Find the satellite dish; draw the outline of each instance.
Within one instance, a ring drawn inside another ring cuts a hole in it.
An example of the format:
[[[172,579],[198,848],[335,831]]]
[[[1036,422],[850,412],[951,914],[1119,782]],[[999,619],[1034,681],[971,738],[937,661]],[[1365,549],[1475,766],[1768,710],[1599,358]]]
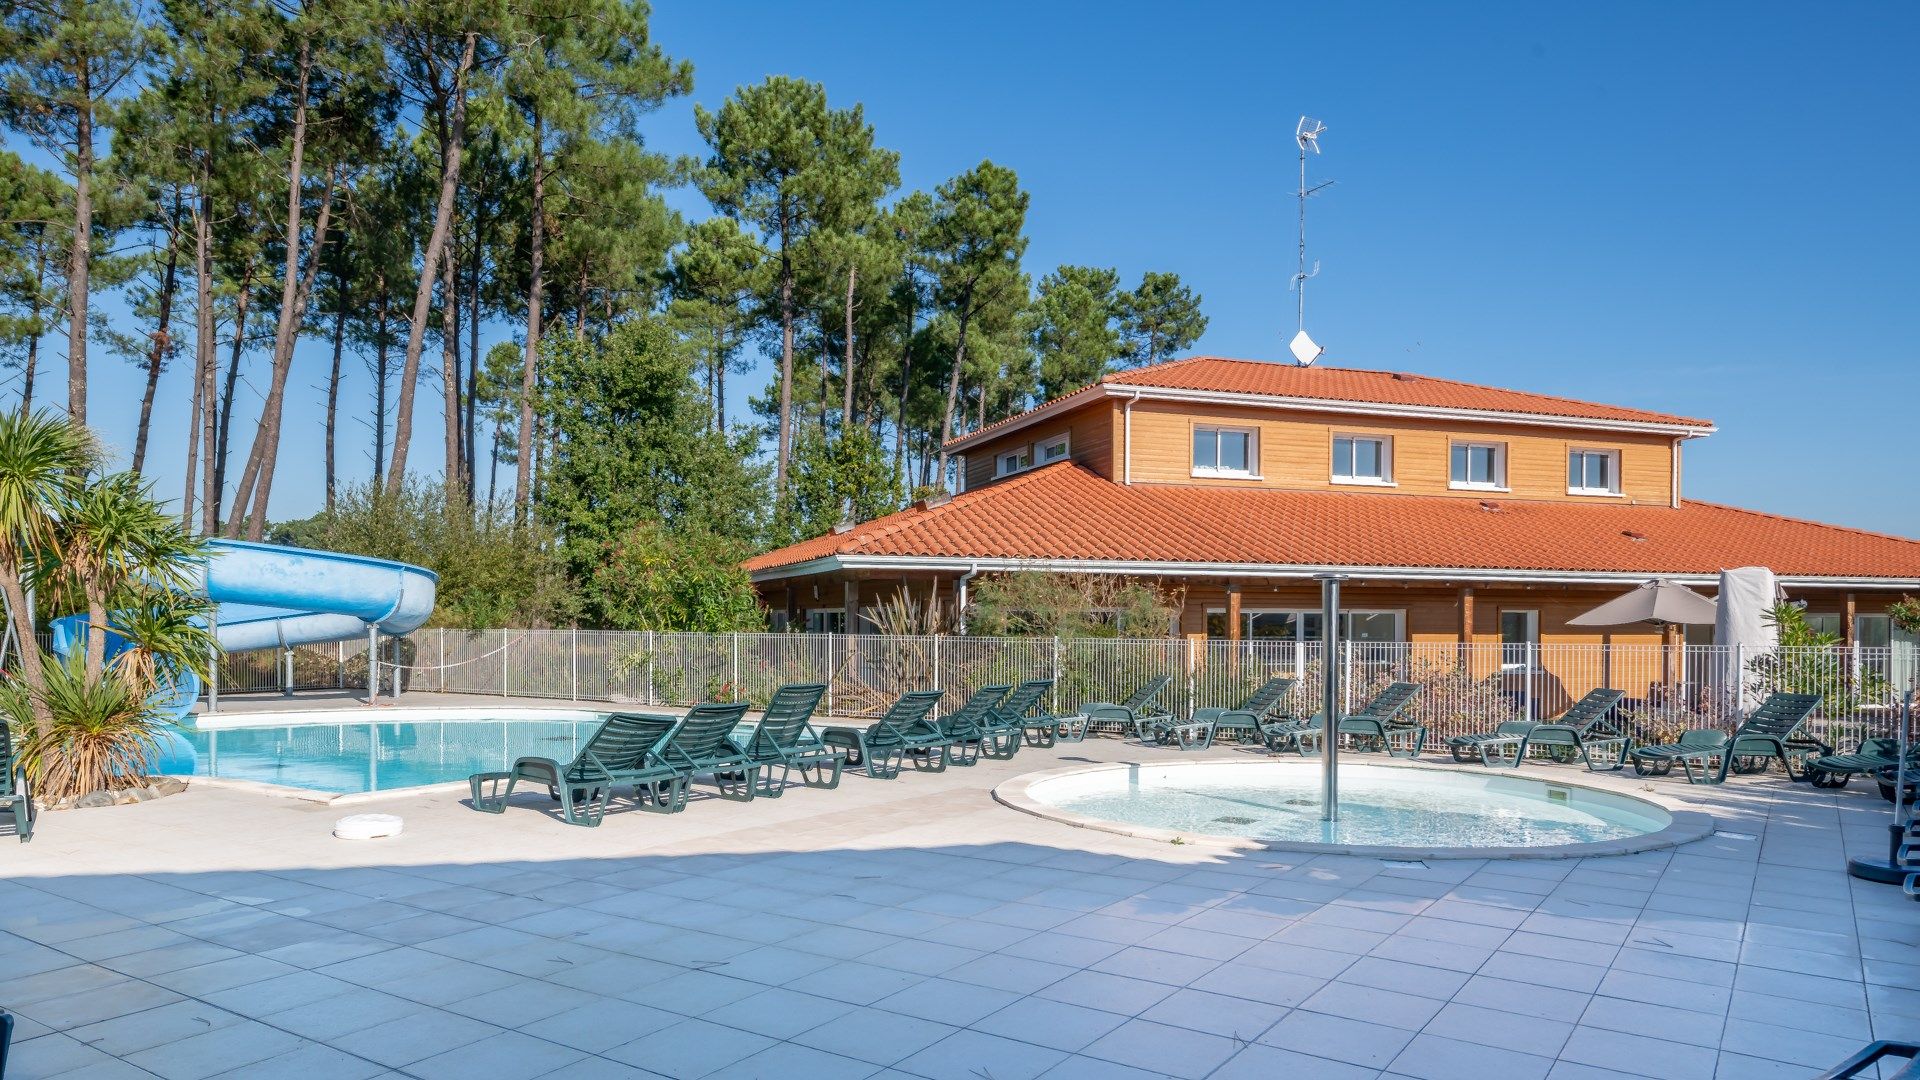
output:
[[[1301,366],[1309,366],[1324,352],[1323,348],[1313,341],[1306,331],[1302,328],[1290,342],[1289,349]]]

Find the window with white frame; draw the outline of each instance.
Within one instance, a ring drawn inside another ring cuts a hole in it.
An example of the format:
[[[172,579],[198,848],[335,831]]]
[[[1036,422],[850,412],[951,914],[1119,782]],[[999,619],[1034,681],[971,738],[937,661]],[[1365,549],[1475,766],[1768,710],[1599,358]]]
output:
[[[1539,640],[1539,614],[1537,610],[1502,610],[1500,616],[1503,667],[1508,670],[1529,670],[1535,665]]]
[[[1573,494],[1596,495],[1616,495],[1620,493],[1619,463],[1619,451],[1574,448],[1569,453],[1568,476],[1568,493]]]
[[[1036,444],[1035,462],[1043,466],[1067,459],[1070,455],[1070,436],[1064,432],[1056,436],[1042,441]]]
[[[1196,476],[1227,476],[1250,477],[1257,475],[1257,437],[1252,429],[1203,426],[1196,426],[1193,430],[1192,474]]]
[[[1033,464],[1033,447],[1029,445],[1012,448],[1001,452],[996,457],[995,477],[1002,477],[1031,468]]]
[[[1392,438],[1383,436],[1335,435],[1333,443],[1332,480],[1339,483],[1370,484],[1392,484]]]
[[[1492,490],[1503,491],[1507,489],[1506,474],[1506,446],[1502,443],[1480,442],[1456,442],[1451,444],[1450,463],[1450,487],[1460,489]]]

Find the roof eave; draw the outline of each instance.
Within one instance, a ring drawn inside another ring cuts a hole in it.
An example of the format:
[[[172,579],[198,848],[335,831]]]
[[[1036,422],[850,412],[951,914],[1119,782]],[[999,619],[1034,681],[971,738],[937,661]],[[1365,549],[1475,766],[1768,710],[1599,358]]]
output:
[[[950,453],[1036,425],[1071,409],[1105,398],[1166,401],[1403,418],[1460,420],[1501,424],[1658,434],[1682,438],[1699,438],[1718,432],[1714,424],[1610,419],[1435,406],[1381,404],[1341,400],[1144,386],[1124,383],[1104,383],[1091,386],[1010,419],[949,441],[945,446]]]
[[[1511,568],[1405,567],[1368,565],[1227,563],[1120,560],[1044,559],[962,556],[833,555],[749,573],[755,584],[843,570],[918,571],[922,572],[1023,571],[1124,574],[1145,576],[1227,577],[1262,579],[1309,579],[1319,574],[1338,573],[1375,581],[1434,582],[1470,582],[1572,585],[1634,585],[1656,577],[1688,585],[1716,584],[1719,572],[1597,571],[1563,571]],[[1909,590],[1920,588],[1920,578],[1899,578],[1781,574],[1777,579],[1785,587]]]

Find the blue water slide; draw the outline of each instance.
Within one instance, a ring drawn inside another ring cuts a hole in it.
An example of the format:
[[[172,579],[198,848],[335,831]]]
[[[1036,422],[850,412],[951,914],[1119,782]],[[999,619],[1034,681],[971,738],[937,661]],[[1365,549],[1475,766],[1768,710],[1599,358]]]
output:
[[[228,652],[362,639],[372,627],[387,635],[404,635],[422,626],[433,612],[438,576],[428,569],[397,562],[335,552],[230,540],[210,540],[208,557],[195,574],[194,589],[214,602],[213,626],[217,643]],[[193,749],[176,733],[159,752],[156,771],[173,774],[193,772]],[[85,616],[71,616],[53,621],[53,650],[61,657],[81,646],[87,621]],[[189,676],[161,709],[176,724],[190,712],[202,689],[198,678]],[[125,643],[116,636],[109,636],[109,653],[117,652]]]

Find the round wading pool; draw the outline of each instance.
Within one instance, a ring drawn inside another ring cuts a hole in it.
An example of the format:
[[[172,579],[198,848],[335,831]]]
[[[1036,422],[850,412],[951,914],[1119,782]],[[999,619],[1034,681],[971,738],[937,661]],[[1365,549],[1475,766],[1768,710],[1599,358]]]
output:
[[[1477,770],[1393,765],[1343,764],[1339,771],[1340,814],[1337,822],[1322,821],[1320,763],[1312,762],[1203,762],[1157,765],[1109,765],[1032,774],[1000,786],[995,797],[1016,809],[1076,825],[1169,840],[1236,839],[1276,848],[1398,854],[1427,858],[1612,854],[1669,846],[1706,835],[1713,828],[1707,815],[1667,809],[1643,799],[1587,786]]]

